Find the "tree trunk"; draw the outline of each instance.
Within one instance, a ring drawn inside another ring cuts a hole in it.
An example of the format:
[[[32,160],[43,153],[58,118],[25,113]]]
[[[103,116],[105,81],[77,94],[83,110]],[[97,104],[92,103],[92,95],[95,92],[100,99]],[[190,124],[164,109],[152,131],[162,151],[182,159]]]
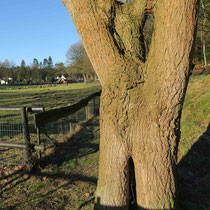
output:
[[[100,123],[101,127],[100,152],[100,158],[99,179],[97,189],[97,195],[98,209],[117,207],[128,209],[129,203],[129,177],[129,159],[132,158],[134,165],[137,199],[136,197],[138,207],[153,209],[167,209],[174,208],[176,196],[176,152],[178,144],[180,111],[181,107],[179,104],[175,109],[170,101],[169,110],[172,106],[174,110],[169,113],[158,105],[164,102],[153,103],[150,107],[142,98],[142,85],[139,87],[125,91],[123,95],[122,87],[114,91],[110,95],[110,89],[106,90],[104,88],[101,100]],[[148,94],[148,98],[153,96]]]
[[[201,5],[203,12],[203,18],[202,16],[203,20],[202,23],[201,36],[202,46],[203,58],[205,68],[207,66],[206,51],[206,38],[205,34],[206,20],[206,15],[205,6],[203,0],[201,0]]]
[[[79,0],[63,0],[70,13],[92,63],[102,85],[102,91],[100,111],[100,153],[99,176],[97,188],[95,209],[129,209],[129,187],[136,181],[136,201],[139,209],[178,209],[176,185],[176,166],[177,150],[180,133],[180,120],[182,107],[188,81],[196,26],[198,5],[199,1],[195,0],[177,0],[172,2],[167,0],[153,1],[135,0],[125,5],[113,0],[99,0],[95,1]],[[146,8],[154,10],[154,29],[150,49],[146,60],[144,49],[142,33],[145,22],[145,12]],[[132,172],[130,162],[134,163],[134,175],[131,179]]]
[[[85,82],[89,81],[88,80],[87,74],[85,73],[82,74],[83,76],[84,83]]]

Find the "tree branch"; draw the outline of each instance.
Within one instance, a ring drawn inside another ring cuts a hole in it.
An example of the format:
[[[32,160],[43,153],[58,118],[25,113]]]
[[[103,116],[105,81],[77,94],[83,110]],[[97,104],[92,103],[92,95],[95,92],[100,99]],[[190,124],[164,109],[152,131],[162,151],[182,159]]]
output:
[[[160,98],[167,100],[171,97],[171,101],[178,101],[183,102],[183,98],[178,97],[183,96],[182,91],[186,88],[189,75],[192,56],[193,46],[195,39],[196,24],[197,22],[198,6],[199,0],[178,0],[174,1],[162,0],[157,2],[154,11],[155,23],[153,36],[150,50],[146,64],[147,70],[145,78],[146,81],[144,85],[146,95],[147,94],[152,92],[154,96],[152,100]],[[153,81],[153,85],[151,87],[151,81]]]
[[[124,4],[121,5],[116,7],[116,15],[115,19],[114,24],[112,24],[115,28],[116,38],[121,45],[124,49],[125,53],[125,56],[141,62],[145,62],[145,47],[143,42],[143,31],[146,2],[145,0],[135,0],[131,2]]]
[[[107,18],[104,14],[105,11],[109,10],[110,6],[116,1],[112,0],[108,1],[96,0],[62,0],[64,4],[70,13],[75,25],[81,39],[84,44],[85,48],[93,66],[103,86],[104,81],[107,81],[109,77],[113,77],[112,73],[114,66],[118,65],[118,63],[123,63],[123,60],[120,60],[121,56],[116,44],[113,39],[108,27]]]
[[[128,60],[133,60],[137,65],[145,61],[145,50],[142,43],[142,22],[144,15],[147,0],[136,0],[124,4],[120,4],[115,0],[66,0],[62,0],[70,13],[75,25],[93,66],[103,86],[104,81],[109,81],[108,77],[118,76],[121,72],[122,66],[124,66]],[[116,69],[118,69],[119,73],[116,73]]]

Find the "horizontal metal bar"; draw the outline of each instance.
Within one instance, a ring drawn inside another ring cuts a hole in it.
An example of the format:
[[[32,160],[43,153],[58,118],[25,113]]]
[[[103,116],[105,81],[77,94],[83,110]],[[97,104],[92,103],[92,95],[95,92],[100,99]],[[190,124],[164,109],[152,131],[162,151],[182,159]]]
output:
[[[0,107],[0,110],[3,111],[17,111],[22,109],[19,107]]]
[[[38,107],[27,107],[27,111],[29,112],[33,112],[33,113],[37,112],[41,112],[45,111],[45,107],[44,106],[40,106]]]
[[[16,148],[22,149],[26,149],[26,145],[24,144],[10,143],[4,143],[0,142],[0,147]],[[38,145],[31,144],[30,147],[35,150],[38,151],[44,151],[45,149],[45,145],[42,144]]]
[[[0,142],[0,147],[4,147],[15,148],[25,149],[26,147],[27,146],[23,144],[11,143],[4,143]]]
[[[37,112],[44,111],[44,106],[38,106],[36,107],[27,107],[27,111],[30,112]],[[3,111],[18,111],[22,109],[22,107],[0,107],[0,110]]]

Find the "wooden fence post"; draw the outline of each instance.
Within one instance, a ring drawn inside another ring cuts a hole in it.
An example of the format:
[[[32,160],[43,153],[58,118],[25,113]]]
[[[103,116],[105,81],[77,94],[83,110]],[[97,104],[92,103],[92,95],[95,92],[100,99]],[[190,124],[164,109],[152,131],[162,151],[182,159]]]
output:
[[[85,106],[86,114],[86,120],[89,119],[90,115],[90,103],[89,101],[86,107]]]
[[[37,127],[37,145],[40,145],[41,143],[40,139],[41,141],[41,134],[40,129],[41,128]],[[37,151],[38,159],[41,159],[41,151]]]
[[[93,98],[93,104],[94,102],[93,107],[93,115],[97,114],[96,113],[96,97]]]
[[[85,108],[85,117],[87,121],[88,118],[88,104]]]
[[[30,137],[28,125],[28,120],[27,109],[26,107],[22,107],[21,111],[22,117],[23,132],[23,136],[25,143],[26,148],[25,149],[24,156],[24,160],[27,167],[27,170],[31,171],[32,167],[31,162],[31,154],[30,141]]]

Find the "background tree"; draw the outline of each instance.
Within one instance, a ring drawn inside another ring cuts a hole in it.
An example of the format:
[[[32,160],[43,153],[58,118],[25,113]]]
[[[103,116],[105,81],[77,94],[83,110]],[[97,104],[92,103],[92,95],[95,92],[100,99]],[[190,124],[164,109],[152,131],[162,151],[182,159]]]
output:
[[[2,62],[0,62],[0,79],[3,79],[7,81],[8,83],[8,78],[11,77],[9,78],[14,78],[12,77],[16,75],[14,75],[14,71],[15,63],[12,61],[8,61],[10,60],[6,59]]]
[[[53,61],[51,56],[49,56],[47,60],[46,76],[47,80],[45,81],[49,82],[53,82],[55,78],[55,74],[53,66]]]
[[[0,79],[4,79],[4,80],[8,81],[8,77],[13,79],[9,81],[12,82],[19,83],[17,82],[26,83],[35,83],[46,82],[46,81],[50,82],[54,81],[55,77],[59,75],[60,74],[66,75],[67,77],[66,68],[62,62],[61,63],[57,63],[54,68],[52,57],[50,55],[47,60],[47,58],[46,58],[41,62],[39,63],[38,59],[34,58],[32,64],[29,66],[27,66],[24,60],[21,61],[21,65],[16,67],[15,63],[6,59],[5,61],[1,62],[0,63]]]
[[[198,28],[195,47],[194,61],[193,61],[195,64],[199,62],[203,63],[204,66],[207,66],[208,62],[210,59],[210,44],[209,46],[210,40],[210,35],[209,37],[210,27],[210,4],[208,0],[201,0],[201,4],[199,13],[198,24]]]
[[[18,74],[18,80],[22,82],[25,82],[27,79],[27,68],[24,60],[22,60],[21,63],[20,68]]]
[[[45,82],[48,80],[48,59],[46,58],[44,58],[42,64],[41,73],[42,77],[42,81]]]
[[[67,76],[66,68],[63,62],[59,62],[61,63],[56,63],[55,66],[55,74],[60,77],[63,76],[61,75]]]
[[[79,43],[78,43],[71,45],[66,54],[67,62],[68,63],[70,68],[67,68],[71,71],[70,74],[73,75],[82,75],[82,76],[85,82],[86,81],[90,79],[93,80],[95,77],[95,73],[93,69],[92,65],[87,54],[83,45],[80,41]]]
[[[32,68],[35,69],[39,69],[40,65],[39,67],[39,63],[38,59],[34,58],[33,61]]]
[[[49,56],[47,62],[47,67],[48,69],[52,69],[53,67],[53,61],[51,56]]]
[[[33,61],[31,68],[31,74],[32,82],[39,83],[37,82],[41,82],[42,77],[41,66],[38,60],[39,59],[34,58]]]
[[[210,46],[206,44],[210,41],[208,34],[209,36],[209,30],[210,26],[209,22],[210,18],[209,13],[210,15],[210,2],[209,2],[206,0],[201,0],[201,4],[200,19],[199,23],[201,31],[201,38],[202,48],[203,60],[204,66],[207,66],[207,62],[209,59],[210,54],[209,49]]]
[[[188,81],[194,41],[198,10],[198,0],[176,0],[170,1],[166,0],[156,1],[135,0],[123,3],[115,0],[62,0],[69,11],[94,68],[97,73],[102,85],[102,91],[100,111],[100,152],[99,175],[96,196],[96,203],[95,208],[102,209],[129,209],[129,183],[136,181],[136,199],[138,208],[151,209],[178,209],[176,189],[177,183],[176,172],[177,149],[180,133],[180,120],[183,103]],[[154,29],[149,51],[146,53],[144,30],[147,19],[147,13],[154,13]],[[134,172],[135,176],[131,176]]]
[[[12,82],[13,83],[17,83],[18,79],[18,74],[17,67],[16,66],[12,66],[10,70],[10,74],[11,72],[10,76],[12,79],[11,83]]]
[[[46,58],[44,58],[42,64],[42,68],[47,68],[48,66],[48,59]]]

